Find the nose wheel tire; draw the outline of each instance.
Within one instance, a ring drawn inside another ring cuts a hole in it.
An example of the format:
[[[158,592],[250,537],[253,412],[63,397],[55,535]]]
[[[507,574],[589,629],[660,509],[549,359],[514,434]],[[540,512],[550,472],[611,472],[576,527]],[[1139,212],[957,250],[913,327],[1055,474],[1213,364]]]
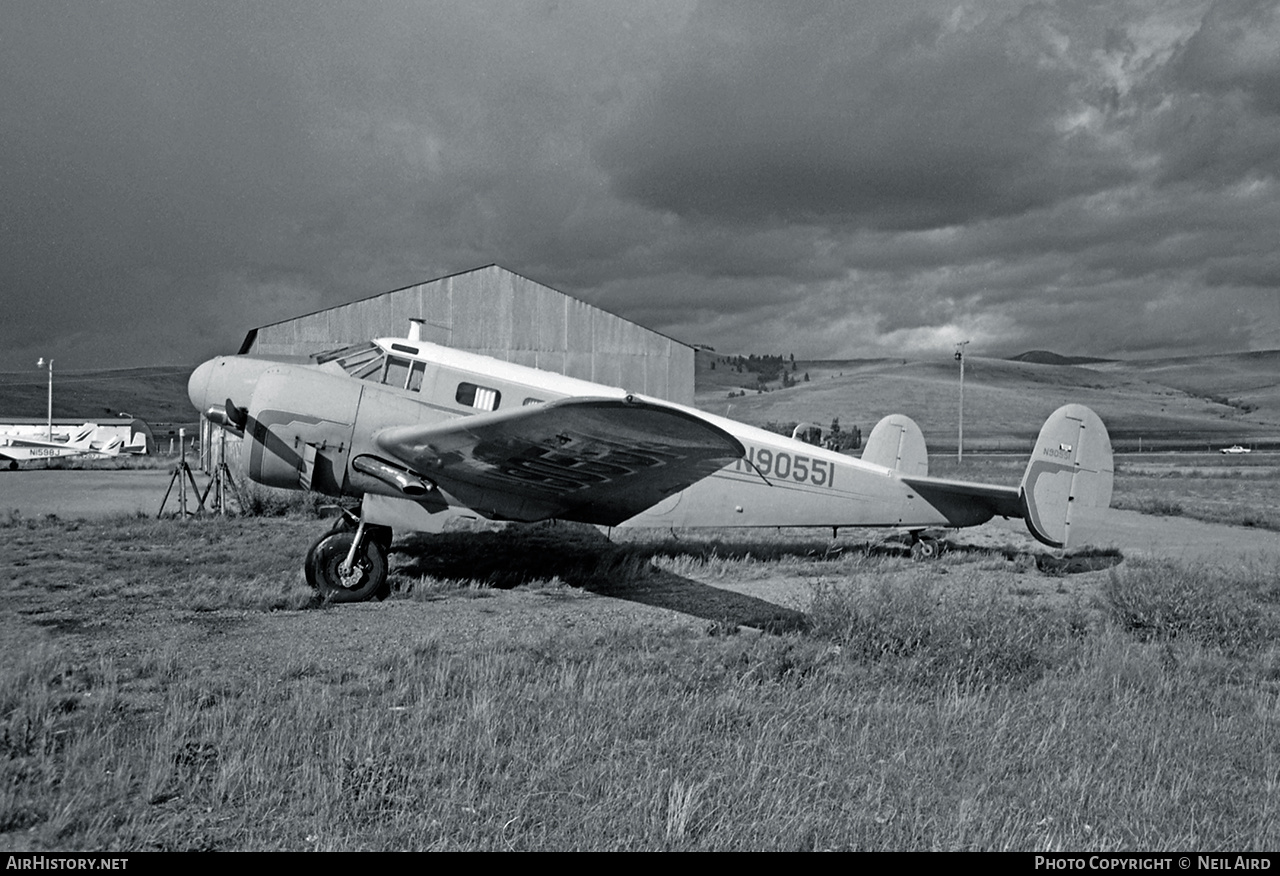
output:
[[[304,565],[307,582],[329,602],[341,603],[365,601],[374,598],[385,598],[387,578],[387,550],[379,541],[368,537],[364,538],[351,569],[343,569],[356,533],[350,531],[335,531],[327,534],[317,541],[308,552]]]

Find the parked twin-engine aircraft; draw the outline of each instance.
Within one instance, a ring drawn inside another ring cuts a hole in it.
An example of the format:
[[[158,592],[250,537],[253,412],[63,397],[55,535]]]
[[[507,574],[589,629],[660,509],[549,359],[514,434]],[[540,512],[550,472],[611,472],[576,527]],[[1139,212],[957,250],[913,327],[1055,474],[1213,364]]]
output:
[[[975,526],[997,516],[1024,519],[1033,537],[1056,548],[1071,545],[1073,517],[1110,502],[1113,476],[1110,437],[1097,415],[1082,405],[1062,406],[1045,421],[1020,486],[1006,487],[929,477],[924,439],[918,426],[905,415],[887,416],[871,431],[861,460],[676,404],[561,375],[411,339],[381,339],[314,357],[316,364],[287,364],[239,356],[214,358],[198,367],[189,380],[189,397],[212,421],[245,434],[242,457],[249,478],[261,484],[360,499],[360,508],[312,545],[304,562],[308,581],[334,601],[359,601],[384,594],[392,530],[437,531],[451,511],[510,521],[568,520],[608,526],[703,527],[893,527],[913,533],[913,550],[928,554],[936,547],[921,535],[931,528]]]
[[[7,459],[9,470],[17,470],[19,461],[81,456],[115,457],[124,446],[123,438],[115,438],[106,443],[93,441],[92,437],[98,428],[97,424],[85,423],[65,441],[49,440],[26,434],[10,432],[0,433],[0,459]]]

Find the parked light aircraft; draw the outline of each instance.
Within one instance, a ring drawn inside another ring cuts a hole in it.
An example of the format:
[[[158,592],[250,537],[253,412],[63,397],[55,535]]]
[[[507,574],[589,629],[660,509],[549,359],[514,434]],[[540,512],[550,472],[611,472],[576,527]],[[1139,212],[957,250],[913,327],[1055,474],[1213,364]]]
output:
[[[1073,518],[1110,503],[1114,470],[1109,435],[1096,413],[1081,405],[1062,406],[1045,421],[1019,487],[1006,487],[930,477],[923,433],[906,415],[888,415],[871,431],[860,460],[694,409],[615,388],[420,341],[411,331],[409,339],[384,338],[312,357],[315,364],[288,364],[242,356],[218,357],[199,366],[189,380],[189,398],[211,420],[246,436],[241,458],[252,481],[361,500],[358,513],[348,513],[309,549],[304,565],[308,581],[333,601],[358,601],[386,594],[387,555],[393,530],[438,531],[451,511],[510,521],[568,520],[606,526],[703,527],[894,527],[913,534],[913,552],[931,554],[937,545],[924,536],[930,529],[975,526],[995,517],[1022,518],[1035,538],[1053,547],[1071,546]]]
[[[85,423],[65,441],[52,441],[27,434],[8,432],[0,433],[0,459],[7,459],[9,470],[17,470],[19,461],[82,456],[115,457],[125,445],[123,439],[115,438],[105,443],[92,441],[92,437],[98,428],[97,424]]]
[[[125,443],[122,438],[118,439],[118,452],[134,456],[147,455],[147,442],[146,435],[141,432],[134,432],[129,442]],[[112,444],[117,443],[113,441]]]

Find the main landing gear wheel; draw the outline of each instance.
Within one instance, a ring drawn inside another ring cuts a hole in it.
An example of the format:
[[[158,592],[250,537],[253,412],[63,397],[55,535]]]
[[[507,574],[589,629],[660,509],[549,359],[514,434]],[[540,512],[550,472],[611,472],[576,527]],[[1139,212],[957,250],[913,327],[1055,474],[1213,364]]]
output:
[[[941,546],[938,540],[930,537],[920,537],[911,544],[910,551],[911,559],[918,561],[927,561],[937,558],[941,552]]]
[[[343,569],[357,533],[346,529],[335,529],[318,540],[308,552],[305,562],[305,571],[307,582],[329,602],[342,603],[365,601],[374,598],[383,599],[388,595],[387,580],[387,550],[380,540],[365,533],[350,570]]]

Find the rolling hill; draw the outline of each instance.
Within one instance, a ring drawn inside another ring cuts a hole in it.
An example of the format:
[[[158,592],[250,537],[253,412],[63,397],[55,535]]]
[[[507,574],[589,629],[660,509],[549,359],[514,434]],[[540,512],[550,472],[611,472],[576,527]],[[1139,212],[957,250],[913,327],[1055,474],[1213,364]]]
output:
[[[53,417],[90,420],[126,413],[152,423],[194,423],[198,418],[187,397],[186,384],[194,366],[180,365],[93,371],[55,371],[53,386]],[[30,372],[0,372],[0,417],[29,417],[36,420],[45,419],[48,394],[47,372],[35,369]]]
[[[1101,415],[1118,447],[1132,447],[1141,438],[1149,448],[1164,440],[1191,447],[1230,444],[1280,445],[1280,350],[1172,359],[1083,362],[1040,351],[1011,360],[967,357],[965,381],[965,447],[1023,449],[1031,443],[1043,419],[1061,404],[1078,401],[1092,407]],[[806,421],[826,427],[837,416],[845,429],[858,425],[865,435],[882,416],[901,411],[917,421],[934,449],[955,448],[958,410],[958,369],[950,357],[927,361],[910,359],[797,360],[794,387],[756,393],[756,375],[728,368],[723,356],[701,350],[696,357],[696,405],[704,410],[756,425]],[[191,365],[95,371],[54,372],[54,416],[89,419],[126,412],[155,424],[189,424],[197,420],[185,393]],[[30,372],[0,373],[0,417],[45,417],[46,373],[33,368]]]
[[[1185,446],[1280,442],[1280,351],[1153,361],[1089,361],[1084,364],[1048,364],[967,356],[965,380],[965,446],[1016,449],[1029,446],[1044,419],[1059,406],[1073,401],[1091,406],[1101,415],[1118,447],[1171,441]],[[757,425],[807,421],[827,427],[836,416],[844,429],[857,424],[865,435],[883,415],[900,412],[915,418],[932,447],[955,447],[957,428],[959,387],[957,364],[951,360],[880,359],[797,362],[798,385],[757,394],[754,373],[738,373],[721,363],[712,371],[709,357],[699,354],[697,404],[702,409]],[[730,398],[728,393],[746,390],[746,395]]]
[[[1102,373],[1119,371],[1198,396],[1224,401],[1243,412],[1270,412],[1272,421],[1280,407],[1280,350],[1227,354],[1199,357],[1098,363],[1089,367]]]
[[[1080,365],[1113,361],[1092,357],[1077,357],[1063,356],[1050,351],[1036,350],[1026,352],[1012,357],[1008,357],[1009,361],[1025,362],[1034,364],[1057,365]]]

